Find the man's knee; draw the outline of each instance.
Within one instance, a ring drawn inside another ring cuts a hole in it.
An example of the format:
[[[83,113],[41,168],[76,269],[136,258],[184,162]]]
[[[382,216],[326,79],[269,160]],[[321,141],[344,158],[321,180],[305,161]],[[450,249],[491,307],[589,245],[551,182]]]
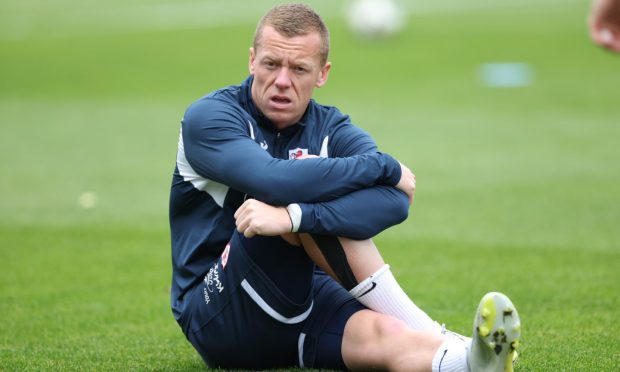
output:
[[[342,346],[343,358],[348,368],[353,369],[384,368],[401,354],[406,353],[405,345],[410,342],[411,331],[404,322],[393,317],[367,310],[363,310],[353,315],[346,324]]]
[[[404,321],[398,319],[391,316],[381,314],[374,320],[374,325],[376,332],[376,337],[383,342],[405,337],[410,334],[410,330]]]
[[[393,317],[368,310],[358,312],[352,316],[345,329],[345,336],[343,340],[343,357],[349,369],[368,369],[368,367],[393,370],[423,370],[430,366],[433,354],[443,341],[443,336],[428,332],[412,330],[402,321]]]

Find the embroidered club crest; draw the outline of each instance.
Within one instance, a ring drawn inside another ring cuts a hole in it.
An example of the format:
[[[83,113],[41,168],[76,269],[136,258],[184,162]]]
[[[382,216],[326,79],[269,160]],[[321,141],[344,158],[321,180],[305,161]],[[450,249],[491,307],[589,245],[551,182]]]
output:
[[[228,260],[230,249],[230,243],[228,243],[225,248],[221,256],[221,262],[222,268],[223,270],[226,266]]]
[[[296,148],[297,149],[293,149],[289,150],[289,159],[292,160],[297,159],[301,157],[309,155],[308,154],[308,149]]]

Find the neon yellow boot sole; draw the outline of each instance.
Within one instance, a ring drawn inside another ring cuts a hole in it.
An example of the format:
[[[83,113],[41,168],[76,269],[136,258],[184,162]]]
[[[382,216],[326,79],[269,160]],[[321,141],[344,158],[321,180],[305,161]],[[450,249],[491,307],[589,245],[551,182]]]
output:
[[[516,358],[516,351],[518,347],[521,334],[521,324],[517,310],[508,297],[498,292],[490,292],[483,297],[479,305],[474,322],[472,342],[468,355],[468,363],[472,372],[513,372],[513,362]]]

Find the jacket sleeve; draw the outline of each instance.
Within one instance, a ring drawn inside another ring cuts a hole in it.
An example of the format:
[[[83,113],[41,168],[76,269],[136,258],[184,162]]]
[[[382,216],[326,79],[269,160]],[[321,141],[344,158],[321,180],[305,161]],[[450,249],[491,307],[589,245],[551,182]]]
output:
[[[298,203],[301,210],[302,218],[298,232],[307,232],[315,234],[347,237],[353,239],[369,239],[386,229],[402,222],[407,218],[409,207],[407,195],[393,187],[377,185],[366,189],[358,190],[336,199],[330,201],[318,203]]]
[[[408,217],[409,201],[405,193],[393,187],[380,185],[376,185],[355,191],[331,201],[315,203],[298,203],[301,210],[301,220],[297,231],[324,235],[341,236],[356,239],[367,239],[394,225],[401,223]],[[330,145],[329,156],[342,157],[377,152],[376,145],[370,136],[364,131],[350,124],[341,126],[330,135]]]
[[[284,205],[294,202],[314,202],[330,200],[376,184],[395,185],[400,178],[400,164],[389,155],[375,152],[339,159],[306,159],[302,161],[275,159],[249,136],[250,124],[241,112],[231,104],[212,99],[197,101],[188,109],[182,121],[180,145],[191,168],[202,177],[221,183],[273,205]]]

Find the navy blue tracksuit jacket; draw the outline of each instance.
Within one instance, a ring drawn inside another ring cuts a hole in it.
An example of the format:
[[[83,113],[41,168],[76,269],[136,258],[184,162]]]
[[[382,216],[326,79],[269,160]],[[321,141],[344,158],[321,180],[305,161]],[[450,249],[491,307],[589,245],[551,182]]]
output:
[[[176,162],[171,189],[169,213],[171,232],[173,271],[171,294],[171,305],[177,321],[184,308],[183,297],[192,286],[203,278],[211,263],[219,257],[235,229],[233,214],[248,196],[270,204],[285,206],[295,202],[302,212],[298,232],[349,237],[355,239],[370,238],[386,228],[401,222],[407,217],[409,205],[407,195],[393,187],[401,177],[400,163],[389,155],[378,152],[376,144],[366,132],[353,125],[349,117],[341,113],[337,108],[321,105],[312,100],[299,123],[280,131],[256,108],[251,98],[251,75],[240,85],[220,89],[194,102],[187,110],[182,120]],[[293,160],[303,154],[321,155],[316,159]]]

